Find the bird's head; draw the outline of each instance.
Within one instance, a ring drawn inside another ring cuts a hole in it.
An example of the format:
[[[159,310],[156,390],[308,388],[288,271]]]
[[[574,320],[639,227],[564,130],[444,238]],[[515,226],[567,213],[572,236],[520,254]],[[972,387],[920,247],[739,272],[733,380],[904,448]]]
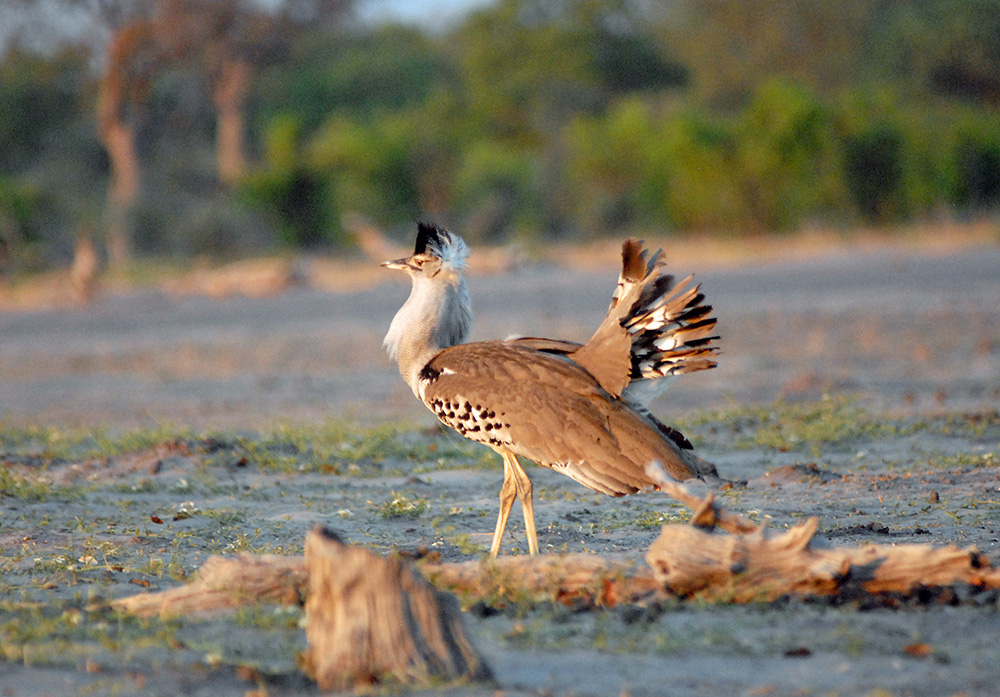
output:
[[[468,247],[458,235],[434,224],[421,222],[418,226],[418,233],[414,253],[410,256],[381,263],[383,267],[406,271],[414,280],[421,278],[455,282],[466,268],[466,262],[469,252]]]

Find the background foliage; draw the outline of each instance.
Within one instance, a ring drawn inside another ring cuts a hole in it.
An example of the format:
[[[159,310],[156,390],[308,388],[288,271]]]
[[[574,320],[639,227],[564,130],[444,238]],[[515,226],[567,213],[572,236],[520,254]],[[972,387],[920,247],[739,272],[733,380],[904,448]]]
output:
[[[736,235],[823,226],[890,225],[915,219],[995,214],[1000,201],[1000,15],[993,0],[851,0],[840,2],[749,0],[499,0],[446,27],[430,29],[358,21],[339,13],[334,21],[299,23],[275,49],[257,22],[231,22],[186,53],[178,49],[147,65],[141,96],[131,94],[119,117],[133,125],[143,185],[127,221],[137,254],[226,257],[282,247],[328,247],[352,242],[342,227],[345,215],[358,212],[390,231],[427,216],[455,226],[474,242],[652,232],[706,230]],[[0,62],[0,274],[67,261],[79,235],[102,237],[111,164],[99,134],[98,101],[108,42],[87,36],[74,43],[9,42]],[[220,44],[251,57],[254,71],[244,109],[247,166],[235,180],[220,175],[216,164],[218,101],[210,86]],[[234,20],[252,15],[253,7],[233,1]],[[147,0],[151,17],[170,3]]]

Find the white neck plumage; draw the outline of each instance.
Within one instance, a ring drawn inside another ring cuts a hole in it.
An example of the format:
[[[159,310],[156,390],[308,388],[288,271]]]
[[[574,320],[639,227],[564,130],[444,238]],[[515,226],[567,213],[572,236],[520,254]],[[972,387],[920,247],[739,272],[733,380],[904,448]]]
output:
[[[471,303],[464,279],[460,274],[453,274],[448,278],[436,277],[432,278],[414,277],[410,295],[393,319],[383,344],[388,353],[398,364],[401,375],[419,399],[418,383],[420,371],[440,350],[467,341],[472,321]]]

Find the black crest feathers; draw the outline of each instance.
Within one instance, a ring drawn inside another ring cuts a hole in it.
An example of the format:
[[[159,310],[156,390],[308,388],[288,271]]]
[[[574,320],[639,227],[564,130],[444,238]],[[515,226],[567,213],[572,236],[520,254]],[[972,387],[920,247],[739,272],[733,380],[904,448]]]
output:
[[[425,253],[429,243],[436,247],[441,247],[440,236],[443,230],[435,224],[424,222],[418,222],[418,232],[414,254],[417,255]]]

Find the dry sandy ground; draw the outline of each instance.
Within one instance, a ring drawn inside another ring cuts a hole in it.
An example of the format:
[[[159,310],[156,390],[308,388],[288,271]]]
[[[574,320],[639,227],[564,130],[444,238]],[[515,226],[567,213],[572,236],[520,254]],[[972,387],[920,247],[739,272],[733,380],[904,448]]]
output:
[[[352,541],[382,551],[426,547],[451,560],[474,558],[488,543],[501,474],[491,455],[437,431],[379,350],[380,338],[407,289],[393,282],[350,294],[301,289],[266,298],[171,298],[157,291],[108,297],[85,310],[0,313],[0,417],[9,429],[22,425],[104,427],[112,436],[136,426],[185,439],[110,456],[51,459],[42,475],[50,488],[34,497],[0,496],[0,650],[0,694],[18,697],[61,695],[316,694],[295,672],[295,655],[304,640],[297,610],[256,609],[234,620],[169,623],[129,622],[87,607],[101,599],[176,586],[210,554],[243,551],[299,553],[304,532],[316,522],[332,526]],[[989,246],[947,254],[905,250],[840,251],[817,259],[723,267],[693,262],[678,273],[696,272],[720,319],[724,350],[719,369],[680,380],[656,411],[668,421],[680,421],[724,476],[749,483],[725,495],[726,505],[781,528],[817,515],[823,541],[839,545],[908,543],[973,545],[999,561],[1000,510],[1000,249]],[[863,600],[835,607],[795,601],[775,606],[731,607],[685,602],[675,606],[579,613],[555,606],[511,606],[494,615],[468,615],[473,636],[491,664],[502,693],[540,695],[993,695],[1000,684],[1000,615],[995,594],[970,595],[928,605],[873,609]],[[612,261],[588,271],[538,265],[471,279],[479,339],[517,333],[584,339],[604,311],[616,274]],[[626,558],[640,558],[663,522],[683,520],[684,509],[653,493],[614,500],[597,496],[555,473],[534,470],[540,541],[549,553],[583,551]],[[46,461],[42,447],[26,438],[0,447],[3,467],[28,476]],[[521,528],[513,521],[504,549],[525,549]],[[337,421],[342,418],[377,427],[368,433]],[[377,425],[400,422],[413,428],[382,430]]]

